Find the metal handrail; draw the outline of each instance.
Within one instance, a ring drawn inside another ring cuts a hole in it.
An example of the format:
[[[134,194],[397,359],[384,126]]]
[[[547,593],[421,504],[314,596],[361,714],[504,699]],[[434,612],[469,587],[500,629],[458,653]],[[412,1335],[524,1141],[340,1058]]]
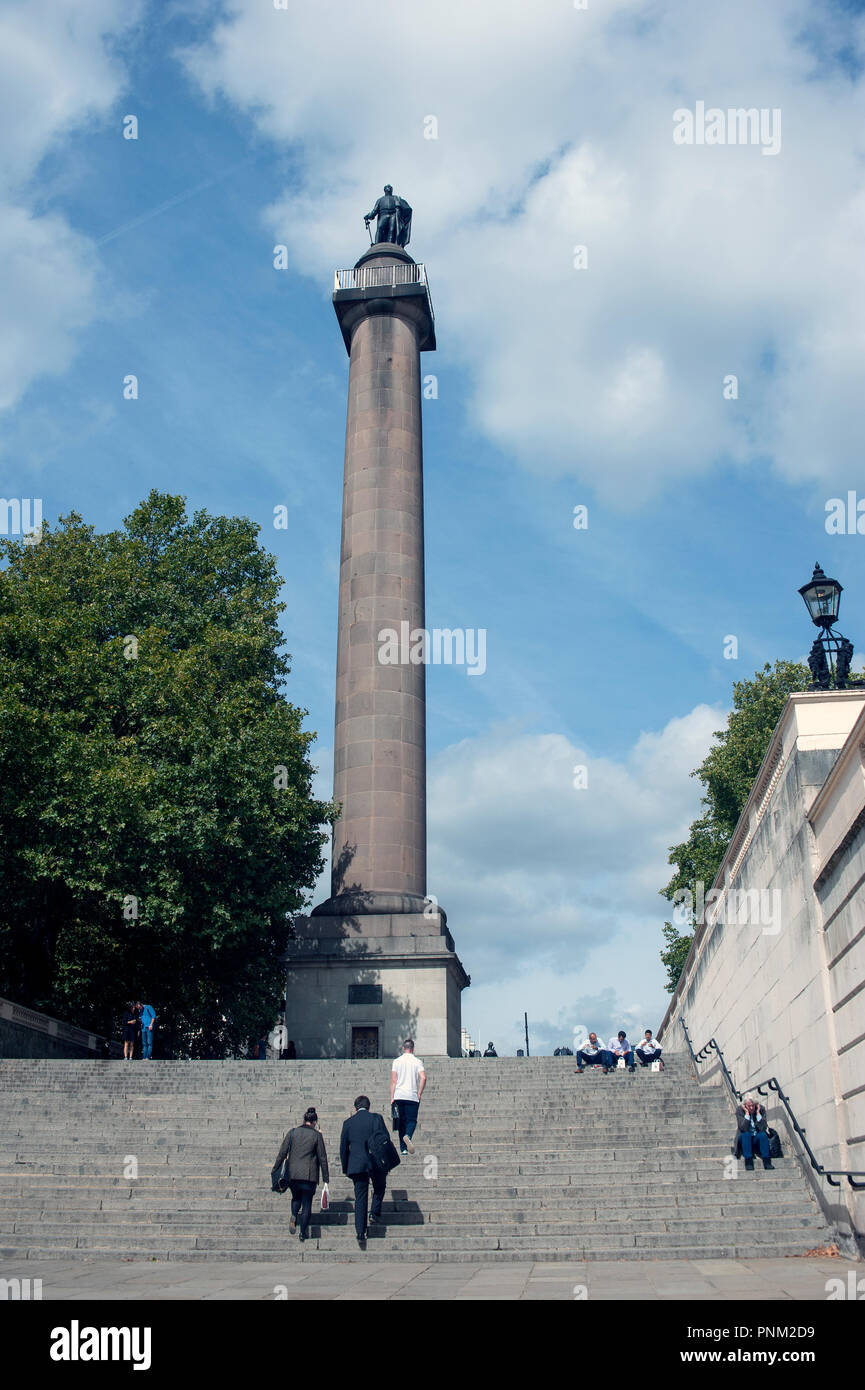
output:
[[[733,1099],[739,1101],[743,1097],[736,1087],[732,1076],[727,1067],[722,1051],[713,1037],[696,1055],[695,1059],[698,1063],[708,1058],[708,1054],[712,1051],[716,1052],[720,1063],[725,1082]]]
[[[696,1075],[697,1060],[691,1042],[689,1033],[686,1025],[684,1019],[680,1019],[680,1022],[692,1062],[694,1065]]]
[[[846,1178],[851,1188],[855,1190],[865,1190],[865,1182],[856,1182],[854,1178],[865,1178],[865,1170],[827,1170],[816,1158],[807,1140],[805,1129],[800,1125],[784,1092],[776,1077],[772,1076],[758,1083],[752,1083],[749,1090],[765,1096],[764,1087],[776,1093],[784,1107],[794,1132],[799,1136],[812,1168],[819,1176],[825,1178],[832,1186],[841,1187],[839,1179]],[[722,1073],[732,1095],[737,1101],[741,1101],[744,1093],[738,1090],[726,1065],[721,1048],[713,1037],[695,1055],[684,1019],[680,1019],[687,1046],[695,1066],[712,1052],[716,1053],[722,1069]]]

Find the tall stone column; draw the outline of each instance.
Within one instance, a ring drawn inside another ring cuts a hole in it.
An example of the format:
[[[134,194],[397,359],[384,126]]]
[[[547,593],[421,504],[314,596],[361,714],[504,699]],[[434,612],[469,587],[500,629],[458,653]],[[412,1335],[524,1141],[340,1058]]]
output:
[[[406,636],[425,627],[423,497],[420,353],[435,349],[434,317],[425,274],[402,247],[386,243],[369,248],[351,271],[338,272],[333,302],[350,360],[343,499],[334,752],[334,798],[343,808],[334,830],[331,897],[298,922],[287,956],[286,1021],[300,1056],[326,1056],[395,1055],[403,1035],[415,1036],[418,1055],[460,1055],[460,992],[470,982],[455,952],[444,911],[426,893],[426,783],[425,662],[412,659]],[[387,650],[384,634],[394,634],[399,650]]]
[[[426,891],[425,670],[424,662],[385,663],[381,632],[403,635],[425,627],[421,389],[420,351],[434,346],[432,314],[426,286],[413,282],[389,287],[403,293],[383,297],[375,283],[360,290],[336,291],[335,304],[350,353],[342,524],[334,758],[334,799],[344,807],[334,832],[331,899],[316,912],[423,911]],[[355,266],[357,279],[383,280],[391,267],[412,274],[415,263],[401,248],[384,245],[371,248]]]

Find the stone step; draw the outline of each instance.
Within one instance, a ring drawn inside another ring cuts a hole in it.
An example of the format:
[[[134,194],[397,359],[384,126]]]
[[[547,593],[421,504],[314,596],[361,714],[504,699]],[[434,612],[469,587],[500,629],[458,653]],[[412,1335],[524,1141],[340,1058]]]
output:
[[[667,1249],[687,1245],[696,1250],[721,1246],[731,1237],[728,1230],[597,1233],[587,1228],[573,1237],[542,1236],[534,1233],[507,1235],[476,1233],[462,1235],[453,1233],[429,1234],[430,1227],[418,1227],[393,1235],[384,1227],[374,1227],[369,1241],[382,1252],[416,1250],[419,1259],[426,1259],[428,1251],[484,1252],[495,1248],[509,1251],[567,1248],[606,1253],[608,1257],[629,1256],[635,1249],[654,1250],[660,1258]],[[130,1246],[122,1240],[112,1241],[99,1233],[77,1235],[75,1246],[79,1251],[113,1250],[115,1255],[150,1256],[169,1251],[232,1252],[236,1259],[254,1258],[261,1250],[281,1245],[283,1259],[293,1239],[284,1227],[284,1233],[274,1231],[257,1241],[244,1234],[239,1236],[136,1232]],[[310,1242],[320,1241],[322,1247],[337,1251],[355,1246],[354,1228],[334,1227],[320,1233],[318,1228],[311,1231]],[[756,1249],[771,1255],[779,1244],[793,1244],[793,1234],[764,1235],[748,1233],[747,1245],[752,1259]],[[37,1244],[48,1249],[52,1242],[47,1234],[39,1232]],[[820,1233],[802,1227],[802,1234],[816,1241]],[[70,1249],[71,1239],[59,1235],[57,1244]],[[22,1236],[15,1243],[29,1246],[32,1240]],[[7,1249],[4,1237],[0,1250]]]
[[[12,1212],[41,1211],[56,1214],[61,1197],[62,1209],[95,1212],[196,1212],[226,1215],[226,1211],[249,1211],[271,1220],[277,1194],[260,1186],[248,1195],[232,1198],[228,1210],[225,1198],[215,1198],[211,1193],[165,1187],[135,1186],[108,1188],[100,1184],[81,1189],[51,1188],[46,1192],[43,1184],[33,1184],[28,1190],[0,1194],[0,1217]],[[540,1190],[531,1186],[518,1195],[516,1189],[498,1189],[486,1196],[429,1184],[415,1189],[416,1197],[398,1183],[388,1185],[384,1209],[397,1211],[422,1201],[424,1210],[473,1213],[494,1210],[542,1211],[589,1206],[597,1211],[651,1211],[653,1198],[624,1189],[613,1194],[601,1187],[592,1193],[575,1186]],[[664,1206],[671,1211],[686,1208],[699,1212],[751,1203],[750,1182],[730,1183],[713,1195],[704,1186],[679,1188],[663,1192]],[[761,1195],[761,1210],[788,1209],[794,1204],[810,1207],[811,1201],[799,1182],[772,1182]],[[329,1184],[332,1202],[351,1198],[353,1189],[346,1180],[338,1177]]]
[[[243,1074],[250,1077],[281,1076],[319,1073],[338,1076],[390,1074],[392,1059],[296,1059],[289,1064],[266,1063],[244,1059],[204,1060],[199,1061],[154,1059],[146,1063],[139,1059],[128,1062],[121,1059],[91,1059],[7,1058],[0,1060],[0,1071],[19,1069],[29,1074],[68,1075],[84,1076],[98,1072],[103,1075],[149,1071],[156,1075],[192,1073],[200,1077],[232,1074]],[[504,1073],[522,1075],[541,1074],[548,1079],[558,1070],[576,1066],[576,1056],[555,1058],[548,1056],[521,1058],[503,1056],[496,1059],[469,1059],[435,1056],[425,1058],[428,1070],[437,1069],[464,1078],[475,1074],[487,1076]],[[682,1053],[667,1051],[662,1054],[665,1070],[651,1075],[661,1077],[675,1070],[691,1071],[691,1063]]]
[[[474,1202],[455,1206],[384,1203],[385,1220],[397,1224],[448,1223],[452,1225],[568,1221],[616,1222],[692,1220],[718,1223],[729,1217],[737,1220],[741,1217],[742,1204],[732,1201],[705,1206],[698,1204],[665,1207],[663,1216],[657,1216],[658,1208],[644,1207],[624,1208],[615,1203],[542,1206],[521,1204],[477,1206]],[[239,1224],[250,1227],[271,1226],[274,1220],[289,1219],[280,1215],[282,1208],[273,1206],[267,1212],[232,1205],[230,1209],[143,1207],[137,1202],[127,1202],[124,1208],[102,1206],[97,1210],[87,1209],[87,1221],[97,1227],[137,1225],[193,1225],[201,1229]],[[21,1230],[23,1221],[53,1226],[80,1223],[80,1212],[64,1203],[64,1209],[23,1207],[13,1212],[0,1211],[0,1230]],[[764,1220],[813,1219],[814,1207],[807,1200],[765,1203],[762,1209]],[[333,1197],[328,1222],[338,1224],[354,1209],[349,1199]]]
[[[420,1240],[473,1240],[476,1236],[505,1238],[539,1236],[554,1244],[580,1236],[582,1243],[621,1237],[630,1245],[639,1233],[641,1240],[650,1236],[671,1234],[693,1238],[709,1235],[714,1242],[723,1238],[728,1228],[725,1222],[688,1218],[643,1220],[638,1229],[633,1222],[623,1220],[589,1221],[465,1222],[459,1223],[398,1220],[391,1218],[382,1227],[399,1239],[408,1234]],[[103,1223],[89,1231],[87,1239],[105,1245],[112,1242],[121,1253],[130,1241],[137,1248],[140,1240],[156,1241],[197,1239],[208,1249],[212,1240],[218,1245],[240,1241],[272,1243],[275,1236],[287,1236],[287,1218],[279,1223],[258,1227],[231,1222],[205,1228],[193,1223]],[[0,1245],[9,1237],[71,1240],[80,1230],[75,1222],[24,1221],[0,1224]],[[806,1216],[764,1221],[754,1245],[771,1243],[778,1239],[789,1239],[797,1229],[817,1232],[812,1220]],[[354,1238],[354,1214],[344,1213],[341,1220],[311,1221],[312,1238]]]
[[[621,1259],[624,1265],[632,1261],[665,1260],[747,1260],[753,1258],[753,1247],[747,1239],[743,1244],[720,1243],[714,1246],[666,1246],[660,1256],[657,1248],[637,1246],[625,1253],[574,1245],[565,1249],[542,1246],[517,1250],[482,1249],[478,1250],[422,1250],[423,1263],[469,1264],[479,1262],[484,1264],[524,1262],[539,1263],[569,1263]],[[381,1251],[370,1241],[366,1252],[361,1252],[353,1242],[338,1250],[319,1248],[319,1242],[307,1241],[302,1247],[290,1236],[291,1245],[283,1242],[270,1248],[238,1254],[236,1250],[211,1250],[205,1254],[200,1250],[166,1248],[148,1255],[147,1262],[200,1263],[204,1258],[209,1263],[235,1262],[273,1264],[290,1263],[363,1263],[372,1258],[386,1258],[388,1263],[416,1262],[419,1258],[417,1248]],[[0,1258],[23,1261],[79,1260],[86,1261],[117,1261],[118,1251],[93,1247],[82,1249],[75,1246],[11,1245],[4,1243],[0,1248]],[[801,1241],[789,1241],[763,1250],[763,1257],[782,1258],[802,1255]]]
[[[462,1251],[591,1248],[594,1252],[630,1256],[635,1249],[653,1250],[663,1257],[663,1251],[685,1245],[697,1250],[725,1245],[731,1238],[731,1232],[725,1227],[688,1230],[598,1232],[586,1227],[570,1236],[552,1231],[545,1236],[525,1228],[520,1235],[477,1231],[465,1234],[425,1226],[390,1229],[380,1225],[371,1229],[370,1239],[382,1252],[416,1250],[420,1259],[427,1259],[427,1252],[449,1250]],[[282,1246],[284,1259],[294,1241],[286,1226],[280,1231],[276,1229],[255,1238],[248,1233],[211,1235],[177,1232],[126,1232],[114,1239],[102,1232],[80,1233],[74,1237],[58,1233],[55,1240],[49,1231],[0,1237],[0,1251],[8,1250],[10,1241],[19,1248],[35,1246],[112,1251],[119,1256],[164,1258],[167,1251],[232,1252],[238,1260],[255,1257],[260,1251]],[[796,1237],[818,1244],[820,1231],[803,1226],[787,1232],[747,1233],[747,1244],[753,1259],[755,1249],[770,1257],[779,1245],[791,1245]],[[340,1227],[311,1226],[310,1242],[335,1251],[351,1249],[356,1242],[353,1225]]]
[[[201,1095],[180,1090],[168,1096],[158,1094],[129,1096],[128,1091],[111,1097],[97,1091],[69,1098],[62,1090],[22,1105],[12,1092],[0,1095],[0,1112],[9,1115],[22,1111],[31,1115],[54,1119],[59,1096],[77,1113],[98,1109],[113,1115],[124,1109],[147,1114],[156,1112],[181,1115],[189,1108],[205,1115],[216,1107],[249,1114],[264,1111],[271,1115],[306,1108],[311,1098],[319,1112],[346,1118],[353,1112],[353,1096],[340,1096],[330,1091],[310,1093],[281,1092],[273,1096]],[[580,1088],[552,1100],[532,1091],[523,1096],[508,1090],[498,1095],[459,1096],[443,1089],[425,1096],[421,1103],[421,1115],[434,1112],[457,1116],[468,1110],[486,1117],[498,1117],[515,1126],[524,1125],[527,1110],[547,1115],[584,1109],[596,1115],[611,1107],[651,1113],[660,1105],[681,1114],[684,1109],[680,1092],[644,1092],[624,1085],[587,1090]],[[386,1092],[370,1098],[373,1111],[387,1112],[391,1106]],[[695,1101],[693,1112],[698,1114],[713,1108],[708,1100]]]
[[[507,1193],[522,1197],[543,1193],[567,1195],[615,1192],[617,1199],[630,1195],[636,1198],[656,1194],[664,1199],[686,1190],[678,1174],[667,1172],[658,1173],[652,1183],[635,1179],[614,1185],[602,1174],[565,1180],[554,1176],[541,1175],[529,1181],[515,1182],[512,1174],[510,1181],[491,1183],[479,1171],[478,1176],[462,1177],[458,1189],[471,1201],[475,1196]],[[226,1180],[216,1178],[202,1179],[199,1175],[173,1176],[166,1171],[162,1178],[151,1177],[137,1180],[135,1190],[140,1193],[217,1194],[232,1198],[236,1195],[253,1199],[269,1191],[269,1181],[244,1179]],[[49,1191],[59,1196],[71,1192],[89,1191],[108,1194],[117,1190],[130,1191],[131,1181],[118,1175],[106,1174],[97,1179],[91,1174],[65,1176],[51,1182]],[[773,1190],[792,1190],[805,1192],[798,1169],[792,1163],[785,1169],[780,1166],[785,1161],[777,1160],[774,1172],[765,1172],[758,1164],[752,1173],[741,1172],[742,1183],[749,1188],[758,1182],[769,1183]],[[34,1170],[25,1175],[11,1175],[6,1179],[0,1177],[0,1192],[21,1193],[46,1191],[44,1173]],[[714,1167],[710,1172],[693,1174],[689,1187],[702,1193],[716,1186],[718,1191],[727,1191],[730,1182]],[[407,1190],[406,1179],[399,1176],[400,1170],[396,1170],[397,1176],[391,1175],[390,1189]],[[414,1183],[414,1190],[421,1194],[430,1188],[422,1179]]]
[[[435,1181],[462,1185],[466,1182],[493,1190],[519,1179],[556,1180],[564,1186],[605,1188],[613,1191],[632,1190],[637,1186],[651,1190],[664,1181],[679,1184],[685,1181],[723,1179],[724,1154],[720,1153],[706,1157],[695,1157],[690,1164],[683,1158],[652,1164],[618,1164],[614,1173],[607,1164],[586,1165],[575,1171],[574,1165],[515,1161],[511,1163],[453,1163],[441,1160]],[[163,1175],[189,1179],[200,1184],[244,1184],[252,1190],[261,1190],[269,1179],[272,1165],[250,1165],[239,1162],[216,1164],[165,1164],[161,1166],[140,1162],[137,1183],[149,1183]],[[56,1163],[18,1166],[20,1170],[40,1175],[43,1181],[79,1176],[124,1181],[121,1163],[106,1164],[103,1169],[94,1164]],[[423,1176],[419,1172],[416,1178],[404,1176],[402,1182],[423,1183]],[[709,1169],[708,1173],[693,1172],[693,1165],[700,1163]],[[784,1160],[775,1160],[775,1173],[781,1173]]]
[[[0,1150],[0,1165],[4,1169],[18,1164],[39,1165],[52,1149],[61,1149],[55,1161],[98,1164],[108,1159],[116,1162],[119,1154],[134,1153],[142,1164],[161,1166],[167,1164],[219,1164],[236,1159],[252,1167],[272,1166],[279,1148],[279,1141],[261,1142],[205,1144],[178,1142],[155,1144],[143,1136],[122,1136],[112,1143],[61,1140],[58,1145],[56,1133],[51,1147],[22,1142]],[[611,1136],[608,1144],[593,1144],[585,1136],[581,1140],[569,1139],[555,1146],[488,1144],[456,1145],[442,1136],[438,1138],[415,1135],[415,1154],[403,1156],[406,1165],[422,1163],[426,1153],[446,1154],[451,1162],[464,1164],[538,1161],[550,1165],[566,1163],[572,1167],[588,1163],[626,1163],[639,1166],[645,1160],[645,1142],[633,1143],[633,1136],[621,1137]],[[704,1156],[730,1152],[732,1140],[729,1132],[715,1135],[677,1136],[665,1131],[657,1150],[661,1163],[668,1157]],[[338,1144],[326,1145],[329,1155],[338,1156]]]

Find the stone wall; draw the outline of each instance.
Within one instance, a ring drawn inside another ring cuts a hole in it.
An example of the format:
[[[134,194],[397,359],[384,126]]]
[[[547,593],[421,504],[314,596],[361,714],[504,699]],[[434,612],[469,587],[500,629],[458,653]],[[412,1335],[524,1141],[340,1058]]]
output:
[[[859,747],[865,732],[865,696],[860,691],[791,695],[778,724],[764,762],[713,887],[724,895],[706,911],[661,1030],[668,1047],[683,1048],[682,1019],[697,1050],[714,1036],[739,1089],[744,1092],[772,1075],[778,1078],[819,1162],[828,1169],[865,1169],[865,1086],[862,1040],[865,1035],[865,945],[861,939],[865,917],[865,834],[849,830],[865,807],[865,789]],[[865,1193],[857,1197],[844,1180],[838,1188],[812,1172],[815,1194],[846,1249],[865,1248]],[[768,1097],[770,1119],[784,1139],[787,1126],[784,1110]],[[786,1141],[793,1151],[805,1152],[789,1132]]]
[[[97,1056],[97,1036],[6,999],[0,997],[0,1058],[54,1058],[59,1059],[92,1058]]]

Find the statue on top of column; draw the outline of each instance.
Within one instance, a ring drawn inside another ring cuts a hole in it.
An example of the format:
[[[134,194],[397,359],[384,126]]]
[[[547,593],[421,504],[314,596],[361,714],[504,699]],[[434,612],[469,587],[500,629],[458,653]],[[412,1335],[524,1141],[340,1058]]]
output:
[[[377,218],[377,226],[375,244],[384,243],[395,244],[404,248],[410,240],[412,209],[404,199],[393,195],[393,187],[389,184],[384,186],[384,196],[378,198],[372,210],[363,218],[368,229],[372,218]]]

